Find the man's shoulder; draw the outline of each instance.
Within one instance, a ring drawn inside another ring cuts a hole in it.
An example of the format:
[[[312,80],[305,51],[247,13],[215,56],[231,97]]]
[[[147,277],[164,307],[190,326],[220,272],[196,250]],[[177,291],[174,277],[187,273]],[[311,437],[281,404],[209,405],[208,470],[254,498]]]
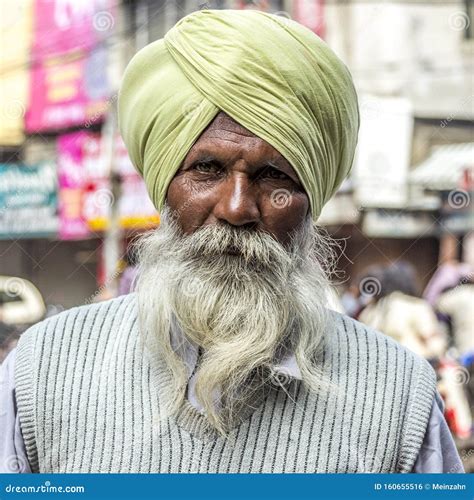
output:
[[[330,338],[333,342],[348,344],[354,341],[363,345],[369,346],[381,344],[385,347],[406,350],[403,346],[386,335],[379,331],[345,314],[333,310],[329,310],[329,326]]]
[[[81,342],[87,342],[104,334],[104,331],[111,329],[117,333],[121,330],[118,326],[124,318],[136,317],[136,294],[129,294],[105,301],[73,307],[51,317],[45,319],[29,328],[21,337],[18,343],[18,351],[36,344],[51,345],[64,341],[65,337],[80,336]]]
[[[336,365],[337,379],[345,389],[341,394],[342,399],[349,397],[350,401],[361,402],[364,419],[365,432],[370,434],[375,426],[381,429],[397,429],[398,455],[397,472],[411,472],[425,435],[436,393],[436,375],[429,362],[386,335],[343,314],[331,311],[326,344],[331,360],[331,369]]]

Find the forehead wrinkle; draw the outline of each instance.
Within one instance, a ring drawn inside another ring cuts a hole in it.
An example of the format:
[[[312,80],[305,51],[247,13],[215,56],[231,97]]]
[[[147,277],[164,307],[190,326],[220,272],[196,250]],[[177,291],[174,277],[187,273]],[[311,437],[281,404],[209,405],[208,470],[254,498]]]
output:
[[[206,130],[203,135],[208,132],[215,131],[220,131],[232,133],[243,136],[248,137],[257,137],[255,134],[239,123],[225,113],[221,111],[213,120],[208,126]]]
[[[234,138],[224,134],[209,135],[203,134],[192,147],[190,151],[195,152],[200,148],[208,149],[211,147],[221,150],[221,154],[228,152],[225,144],[218,144],[221,142],[234,144],[238,146],[240,151],[245,150],[252,151],[256,144],[261,145],[264,147],[265,156],[277,161],[279,160],[287,164],[290,164],[281,153],[264,140],[252,134],[251,136],[243,136],[251,139],[251,143],[249,146],[248,141],[243,141],[239,138]],[[231,132],[238,137],[240,134]]]
[[[259,141],[265,142],[264,140],[252,133],[246,133],[246,129],[238,130],[237,131],[219,127],[219,128],[208,129],[203,133],[199,139],[218,139],[229,140],[230,136],[238,141],[242,142],[242,137],[244,140]]]
[[[220,141],[224,142],[228,142],[241,146],[243,145],[242,141],[238,140],[235,140],[229,137],[205,137],[207,138],[203,138],[203,142],[210,143],[217,146]]]

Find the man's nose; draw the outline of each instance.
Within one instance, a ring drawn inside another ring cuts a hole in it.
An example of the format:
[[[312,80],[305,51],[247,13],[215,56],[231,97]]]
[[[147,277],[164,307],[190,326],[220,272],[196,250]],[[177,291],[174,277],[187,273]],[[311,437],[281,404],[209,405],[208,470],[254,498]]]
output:
[[[258,222],[260,218],[260,211],[258,206],[257,191],[257,186],[243,173],[235,173],[230,175],[222,183],[220,187],[219,199],[214,208],[214,215],[219,221],[228,223],[235,226],[252,225]]]

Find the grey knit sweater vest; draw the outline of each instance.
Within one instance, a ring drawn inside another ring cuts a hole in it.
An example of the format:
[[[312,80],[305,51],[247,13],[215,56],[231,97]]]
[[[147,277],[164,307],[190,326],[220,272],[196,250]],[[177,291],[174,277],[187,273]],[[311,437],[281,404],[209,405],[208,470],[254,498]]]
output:
[[[22,432],[32,470],[40,472],[392,472],[410,472],[415,463],[426,429],[435,392],[435,374],[429,364],[390,339],[343,315],[332,312],[321,362],[325,372],[338,389],[324,392],[309,392],[301,381],[291,380],[288,387],[273,386],[264,390],[226,439],[212,432],[205,417],[186,400],[177,416],[166,419],[160,418],[160,397],[169,377],[162,360],[143,348],[138,328],[136,296],[130,295],[101,303],[72,309],[42,322],[29,329],[20,339],[16,361],[16,394]]]

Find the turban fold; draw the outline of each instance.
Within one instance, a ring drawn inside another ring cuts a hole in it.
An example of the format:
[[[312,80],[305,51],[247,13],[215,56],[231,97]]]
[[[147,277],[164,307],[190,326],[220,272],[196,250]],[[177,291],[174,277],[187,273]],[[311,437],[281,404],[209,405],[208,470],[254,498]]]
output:
[[[270,144],[283,155],[295,170],[309,198],[313,219],[318,218],[322,208],[350,171],[357,141],[359,118],[357,95],[348,69],[327,45],[315,34],[298,23],[286,18],[254,10],[202,10],[184,17],[161,39],[150,44],[138,52],[127,66],[120,91],[118,103],[120,129],[132,161],[144,179],[151,198],[158,210],[163,206],[169,184],[195,141],[221,110],[241,125]]]

